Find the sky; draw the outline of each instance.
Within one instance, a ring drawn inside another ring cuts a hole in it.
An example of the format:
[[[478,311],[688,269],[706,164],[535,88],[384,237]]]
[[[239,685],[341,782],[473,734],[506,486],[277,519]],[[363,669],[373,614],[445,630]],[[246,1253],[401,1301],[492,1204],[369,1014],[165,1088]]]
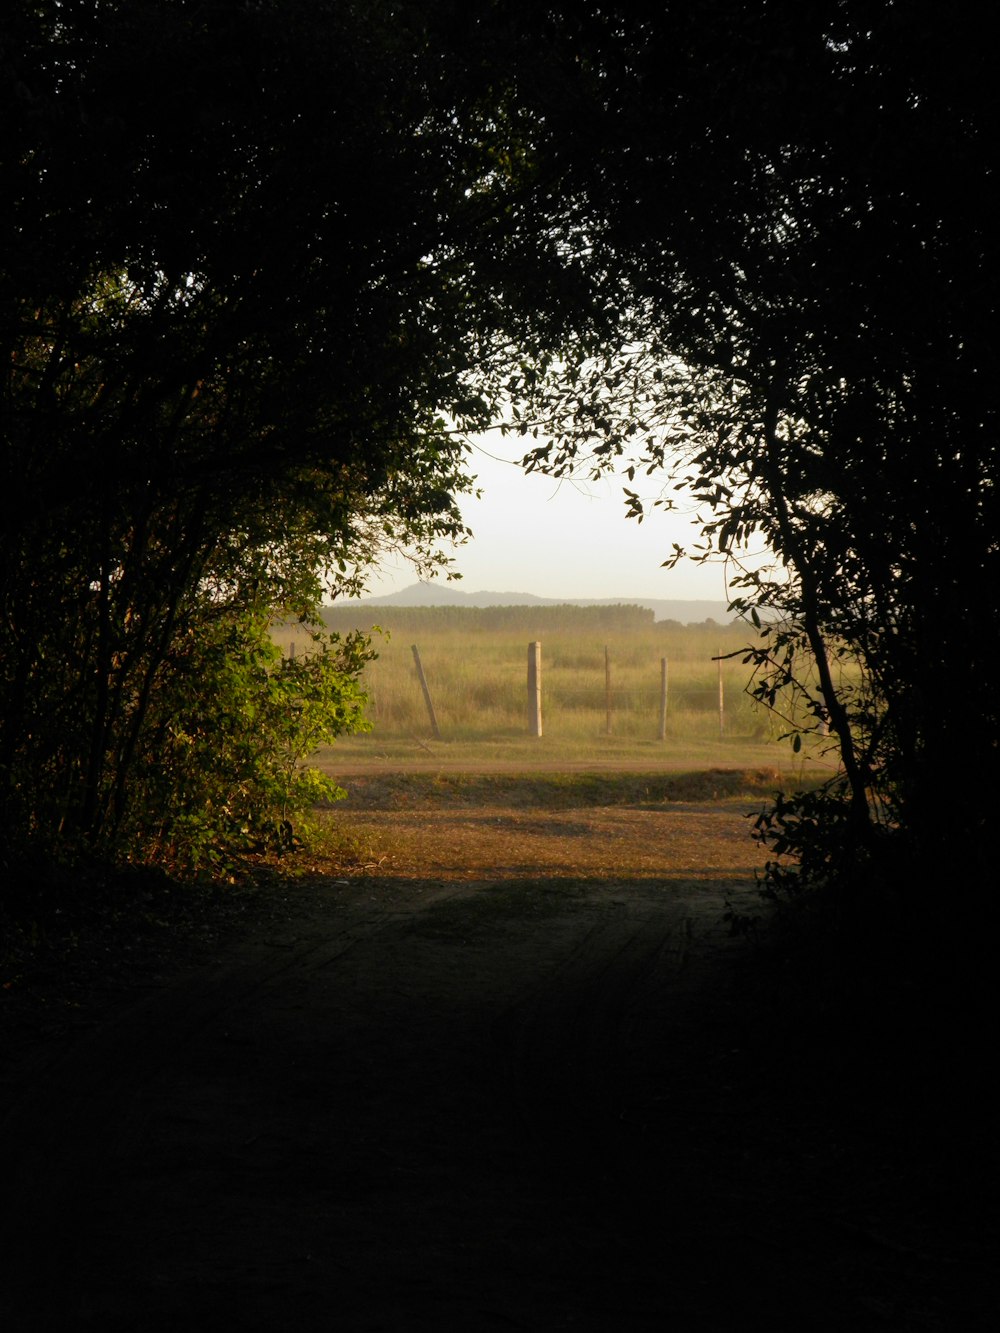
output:
[[[687,560],[673,570],[660,568],[675,543],[691,547],[699,534],[690,517],[655,510],[640,523],[625,518],[623,484],[650,498],[658,492],[655,479],[608,478],[598,482],[574,483],[525,473],[516,462],[525,449],[522,440],[501,437],[498,432],[474,440],[469,469],[477,476],[482,498],[462,501],[463,518],[475,534],[468,544],[456,550],[454,569],[463,576],[456,588],[465,592],[491,591],[527,593],[550,598],[642,597],[647,598],[729,600],[722,565],[698,566]],[[384,564],[368,595],[388,595],[416,582],[416,574],[404,560],[396,559]]]

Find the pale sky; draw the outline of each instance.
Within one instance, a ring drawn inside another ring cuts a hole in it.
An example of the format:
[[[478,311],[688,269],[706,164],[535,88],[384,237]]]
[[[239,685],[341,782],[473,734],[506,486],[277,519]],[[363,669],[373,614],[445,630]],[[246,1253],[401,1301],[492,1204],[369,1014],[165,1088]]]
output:
[[[656,478],[607,478],[598,482],[574,483],[526,473],[516,463],[525,450],[523,441],[494,434],[474,442],[469,470],[476,474],[483,498],[462,503],[463,517],[476,536],[456,553],[455,569],[462,574],[459,591],[523,592],[551,598],[644,597],[648,598],[729,600],[723,565],[696,565],[687,560],[672,571],[660,568],[675,542],[691,548],[699,535],[688,516],[653,510],[641,524],[627,518],[622,485],[652,498],[657,492]],[[370,585],[369,595],[388,595],[417,581],[413,569],[402,560],[389,561]]]

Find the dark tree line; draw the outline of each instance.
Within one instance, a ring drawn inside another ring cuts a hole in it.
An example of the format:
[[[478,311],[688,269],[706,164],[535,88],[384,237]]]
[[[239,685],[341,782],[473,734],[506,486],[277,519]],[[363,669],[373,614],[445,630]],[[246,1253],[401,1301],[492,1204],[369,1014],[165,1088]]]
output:
[[[387,542],[416,541],[428,556],[461,526],[453,498],[464,486],[461,435],[511,412],[536,468],[629,470],[628,508],[637,516],[688,476],[704,502],[704,553],[733,561],[747,618],[779,617],[755,652],[761,698],[801,680],[817,721],[839,744],[843,776],[820,798],[781,803],[763,829],[812,875],[860,885],[892,864],[979,876],[991,817],[998,715],[990,668],[997,655],[996,414],[992,385],[997,273],[996,99],[977,7],[865,2],[480,5],[149,3],[17,5],[3,26],[3,473],[0,777],[12,830],[46,844],[115,843],[135,812],[169,800],[133,789],[145,755],[179,729],[204,655],[226,665],[259,651],[269,614],[314,614],[329,570],[344,587]],[[757,542],[777,555],[771,568],[744,558]],[[362,648],[338,645],[346,683]],[[819,667],[815,687],[800,672],[805,658]],[[845,686],[839,662],[861,665]]]

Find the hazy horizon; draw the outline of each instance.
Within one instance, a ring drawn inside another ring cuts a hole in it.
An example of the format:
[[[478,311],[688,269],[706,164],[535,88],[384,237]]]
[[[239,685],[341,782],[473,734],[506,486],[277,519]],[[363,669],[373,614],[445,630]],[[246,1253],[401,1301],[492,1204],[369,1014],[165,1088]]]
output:
[[[624,483],[652,499],[657,494],[656,478],[646,479],[648,488],[616,477],[576,484],[524,472],[516,461],[524,451],[523,442],[491,436],[488,441],[474,440],[470,466],[484,497],[461,502],[463,517],[475,536],[455,553],[453,569],[462,578],[451,585],[462,592],[519,592],[547,598],[638,598],[727,602],[730,598],[723,564],[697,566],[687,559],[672,571],[661,567],[676,543],[690,548],[698,539],[698,529],[690,516],[653,510],[642,523],[625,518]],[[365,595],[392,596],[418,580],[412,565],[399,558],[385,562]]]

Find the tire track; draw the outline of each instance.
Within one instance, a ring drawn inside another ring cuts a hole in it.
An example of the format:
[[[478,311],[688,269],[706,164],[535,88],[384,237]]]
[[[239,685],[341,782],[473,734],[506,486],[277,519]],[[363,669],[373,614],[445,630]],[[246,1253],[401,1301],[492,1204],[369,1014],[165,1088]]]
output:
[[[672,904],[670,909],[652,913],[621,905],[614,918],[594,925],[562,963],[494,1021],[491,1034],[502,1056],[503,1081],[512,1096],[527,1133],[549,1154],[574,1149],[565,1131],[575,1124],[577,1139],[616,1122],[625,1112],[620,1100],[623,1079],[631,1087],[634,1081],[635,1040],[640,1019],[648,1019],[651,996],[661,1008],[676,996],[690,952],[697,944],[695,922],[684,904]]]

